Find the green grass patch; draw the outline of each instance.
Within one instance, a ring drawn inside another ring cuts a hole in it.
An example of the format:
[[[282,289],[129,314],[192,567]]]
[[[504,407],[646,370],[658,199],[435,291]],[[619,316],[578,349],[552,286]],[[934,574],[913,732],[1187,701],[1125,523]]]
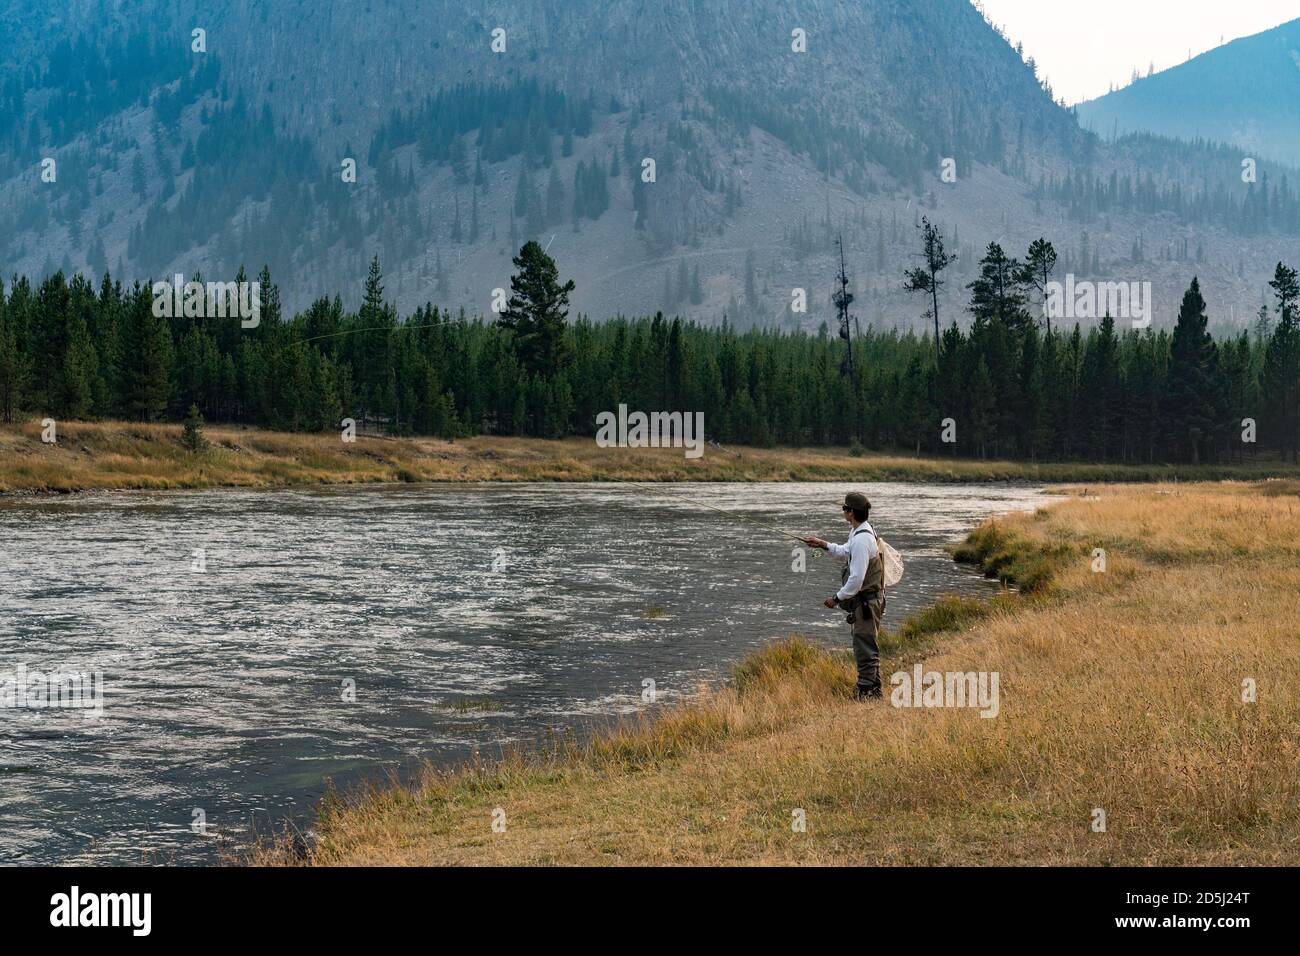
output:
[[[1039,593],[1048,586],[1057,569],[1077,552],[1077,548],[1065,543],[1048,543],[1032,541],[1014,533],[1001,523],[990,521],[978,526],[959,544],[952,548],[952,556],[956,561],[977,566],[986,577],[994,578],[1027,594]]]
[[[896,630],[882,629],[879,641],[880,650],[884,654],[891,654],[903,650],[916,650],[927,644],[930,638],[940,633],[958,631],[987,616],[999,606],[1001,595],[990,599],[971,598],[958,595],[944,595],[930,606],[908,617]]]

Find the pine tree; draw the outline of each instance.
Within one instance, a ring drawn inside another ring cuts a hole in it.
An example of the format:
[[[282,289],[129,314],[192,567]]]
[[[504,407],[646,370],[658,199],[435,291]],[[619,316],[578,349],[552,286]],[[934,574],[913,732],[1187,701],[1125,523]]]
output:
[[[987,457],[987,443],[994,434],[995,423],[997,412],[997,398],[989,368],[983,357],[980,356],[972,376],[969,397],[969,410],[968,414],[971,448],[976,450],[981,458]]]
[[[396,327],[396,318],[392,309],[385,303],[383,277],[378,256],[372,258],[364,288],[363,300],[359,315],[359,333],[350,345],[357,353],[361,385],[362,417],[368,417],[372,411],[383,417],[391,414],[396,404],[395,390],[388,386],[393,373],[393,358],[391,346],[391,330]]]
[[[310,369],[310,392],[308,404],[308,427],[316,431],[324,431],[337,428],[342,416],[342,405],[339,395],[337,372],[330,358],[314,351]]]
[[[1026,424],[1029,430],[1029,446],[1031,457],[1048,457],[1053,454],[1056,438],[1055,420],[1052,413],[1058,372],[1059,336],[1053,331],[1043,337],[1032,372],[1026,380],[1028,418]],[[1028,349],[1031,336],[1027,336],[1025,345]]]
[[[98,357],[83,319],[77,314],[70,322],[68,346],[64,356],[57,407],[61,414],[69,418],[85,418],[90,412],[94,390],[94,383],[98,373]]]
[[[998,321],[1019,338],[1029,321],[1025,306],[1024,294],[1018,277],[1021,272],[1021,267],[1017,260],[1007,257],[999,243],[991,242],[987,248],[984,258],[980,260],[980,276],[967,286],[971,291],[970,310],[977,320],[987,322]]]
[[[139,288],[132,298],[127,315],[126,333],[121,356],[124,366],[121,371],[123,411],[129,418],[145,422],[155,420],[166,412],[170,398],[173,351],[167,320],[153,316],[152,297],[148,289]]]
[[[208,442],[204,435],[204,420],[196,404],[191,403],[183,424],[181,443],[190,453],[197,453],[203,450],[208,446]]]
[[[1030,244],[1026,258],[1017,275],[1017,281],[1036,290],[1042,302],[1042,310],[1047,332],[1051,333],[1051,317],[1047,305],[1047,291],[1051,275],[1057,263],[1057,253],[1052,243],[1041,237]]]
[[[937,366],[940,355],[940,323],[938,299],[940,290],[944,283],[939,275],[957,259],[956,255],[946,253],[942,233],[926,217],[922,217],[921,226],[923,235],[922,254],[923,264],[919,269],[906,270],[904,290],[908,292],[927,294],[931,302],[924,315],[934,320],[934,343]]]
[[[1268,308],[1265,303],[1258,310],[1253,328],[1256,345],[1261,347],[1270,339],[1272,331],[1272,321]]]
[[[1265,349],[1262,383],[1262,393],[1267,413],[1266,420],[1273,444],[1294,462],[1300,459],[1300,314],[1300,283],[1297,279],[1297,272],[1279,262],[1270,285],[1274,290],[1279,318]]]
[[[360,317],[362,321],[367,327],[378,324],[381,320],[384,309],[384,294],[383,277],[378,255],[374,255],[369,266],[367,278],[365,282]]]
[[[1232,440],[1232,436],[1241,425],[1244,418],[1257,416],[1259,399],[1258,381],[1255,372],[1249,331],[1243,329],[1235,342],[1229,341],[1224,344],[1221,350],[1220,370],[1223,384],[1220,390],[1224,398],[1222,420],[1222,431],[1225,437],[1230,459],[1245,460],[1246,443]]]
[[[1170,357],[1169,382],[1165,405],[1165,418],[1176,455],[1189,454],[1193,463],[1200,463],[1206,442],[1214,433],[1216,424],[1213,403],[1217,385],[1214,379],[1215,346],[1207,331],[1206,304],[1201,294],[1198,279],[1194,278],[1183,298],[1172,340]]]
[[[1121,406],[1119,371],[1117,356],[1118,342],[1113,318],[1108,313],[1098,327],[1089,335],[1085,349],[1080,383],[1083,395],[1081,406],[1080,437],[1083,444],[1082,450],[1089,460],[1108,460],[1119,442],[1117,417]]]
[[[501,316],[500,324],[514,333],[516,353],[521,363],[530,374],[548,378],[553,376],[568,362],[568,352],[565,334],[569,294],[576,287],[572,280],[561,285],[555,263],[536,241],[528,241],[512,261],[517,271],[511,278],[512,294]]]

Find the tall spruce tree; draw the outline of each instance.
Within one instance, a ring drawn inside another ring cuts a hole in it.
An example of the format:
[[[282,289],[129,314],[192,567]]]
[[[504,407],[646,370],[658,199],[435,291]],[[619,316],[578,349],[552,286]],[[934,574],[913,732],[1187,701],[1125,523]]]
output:
[[[1114,321],[1108,311],[1099,326],[1090,333],[1086,341],[1080,384],[1085,399],[1081,404],[1080,438],[1083,444],[1081,449],[1089,460],[1110,460],[1120,441],[1120,373],[1117,356],[1118,346]]]
[[[1202,452],[1216,428],[1214,371],[1216,359],[1215,346],[1207,330],[1206,304],[1201,294],[1198,279],[1194,278],[1182,301],[1171,343],[1169,375],[1165,404],[1165,417],[1176,456],[1188,456],[1194,464],[1202,461]]]
[[[991,241],[980,263],[980,275],[968,285],[971,293],[970,310],[976,321],[1001,322],[1018,338],[1029,321],[1025,306],[1025,296],[1019,277],[1021,266],[1016,259],[1007,257],[1000,244]]]
[[[499,323],[513,332],[516,351],[520,362],[530,374],[552,377],[566,364],[569,356],[565,335],[569,296],[575,287],[573,280],[560,284],[556,265],[537,241],[527,241],[512,261],[517,271],[511,278],[512,293]]]

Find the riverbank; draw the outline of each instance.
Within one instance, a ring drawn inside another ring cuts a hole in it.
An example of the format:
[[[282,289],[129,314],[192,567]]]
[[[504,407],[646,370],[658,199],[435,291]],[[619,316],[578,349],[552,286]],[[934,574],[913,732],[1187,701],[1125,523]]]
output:
[[[885,642],[886,701],[866,704],[851,701],[852,667],[848,657],[794,638],[774,644],[738,665],[731,686],[661,710],[583,747],[565,746],[544,757],[516,756],[446,774],[428,770],[417,783],[324,802],[307,862],[318,864],[468,864],[1272,864],[1295,863],[1300,847],[1300,482],[1253,485],[1118,486],[983,525],[956,552],[1023,589],[986,603],[947,600],[908,622]],[[997,715],[986,719],[971,707],[891,707],[889,677],[919,664],[927,671],[999,674]],[[257,855],[258,862],[300,862],[274,846]]]
[[[481,437],[450,442],[436,439],[362,436],[347,444],[337,436],[219,427],[205,429],[210,448],[194,454],[181,445],[181,426],[112,422],[59,424],[57,444],[43,444],[39,423],[0,426],[0,493],[62,493],[91,490],[263,487],[390,482],[461,481],[917,481],[950,482],[1022,481],[1035,483],[1130,482],[1253,479],[1280,476],[1300,477],[1300,468],[1278,463],[1192,466],[1044,463],[935,458],[869,453],[853,457],[846,448],[772,449],[709,447],[701,459],[686,460],[681,449],[598,448],[591,438],[557,440]]]

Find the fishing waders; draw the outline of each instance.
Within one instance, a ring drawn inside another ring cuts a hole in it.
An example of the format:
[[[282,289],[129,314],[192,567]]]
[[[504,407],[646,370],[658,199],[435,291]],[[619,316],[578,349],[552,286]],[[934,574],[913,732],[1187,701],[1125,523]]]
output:
[[[854,653],[858,673],[855,697],[859,699],[878,698],[882,695],[879,663],[878,634],[886,603],[884,583],[883,562],[879,553],[869,561],[862,587],[858,593],[840,605],[845,610],[847,619],[851,626]],[[841,573],[842,582],[847,581],[848,569],[847,563]]]

